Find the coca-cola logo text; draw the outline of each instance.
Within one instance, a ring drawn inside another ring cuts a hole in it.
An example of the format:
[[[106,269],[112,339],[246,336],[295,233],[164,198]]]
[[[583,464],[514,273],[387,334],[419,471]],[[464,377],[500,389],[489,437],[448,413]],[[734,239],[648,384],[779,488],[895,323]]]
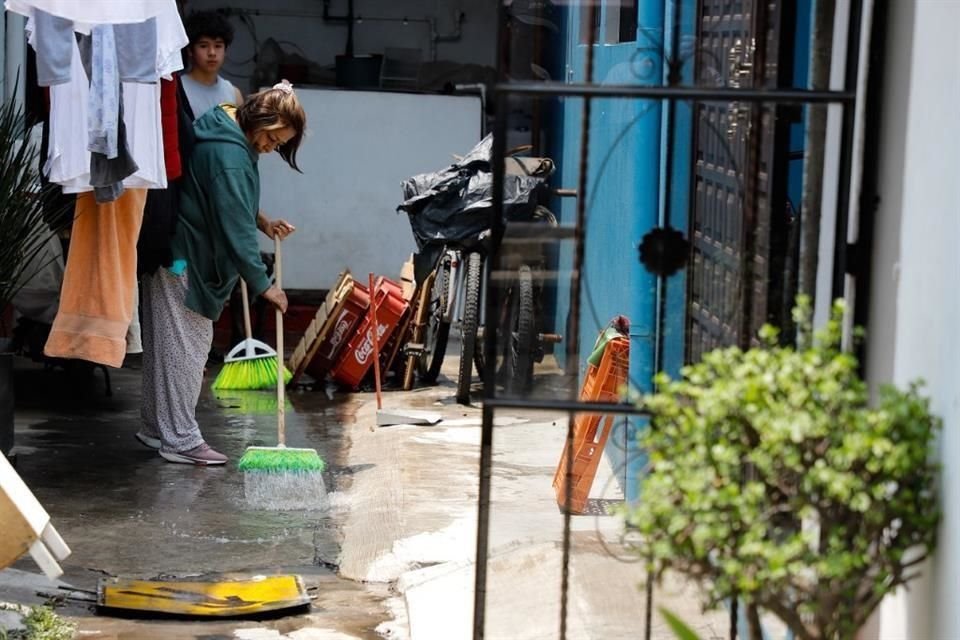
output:
[[[356,362],[360,365],[365,365],[373,350],[373,344],[372,331],[368,329],[366,333],[363,341],[355,350],[354,355]],[[378,340],[383,338],[388,328],[388,324],[378,324],[377,332],[378,334]]]
[[[329,358],[333,356],[336,352],[344,338],[352,323],[350,322],[347,311],[343,311],[337,321],[337,324],[329,343],[330,347],[327,357]]]

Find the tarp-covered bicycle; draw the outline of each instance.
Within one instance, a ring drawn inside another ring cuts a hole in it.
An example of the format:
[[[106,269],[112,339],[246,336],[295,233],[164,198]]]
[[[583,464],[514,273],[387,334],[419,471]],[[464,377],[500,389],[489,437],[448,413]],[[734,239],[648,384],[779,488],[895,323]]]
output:
[[[407,213],[418,249],[414,259],[415,275],[419,290],[419,310],[407,351],[405,386],[410,387],[415,371],[422,383],[431,384],[438,378],[445,355],[451,326],[459,331],[461,351],[457,385],[457,402],[469,404],[473,365],[483,377],[482,349],[477,340],[479,327],[483,324],[483,274],[485,259],[494,241],[489,226],[494,193],[491,164],[492,136],[487,136],[463,158],[441,171],[414,176],[402,184],[404,201],[397,209]],[[542,258],[522,255],[510,265],[517,277],[507,285],[502,317],[497,320],[511,328],[510,339],[505,342],[501,371],[506,384],[516,389],[526,388],[532,375],[533,361],[542,357],[542,347],[539,343],[538,315],[535,311],[535,287],[531,266]],[[555,217],[542,205],[548,194],[547,181],[555,169],[550,159],[510,157],[508,161],[503,193],[505,222],[540,222],[556,225]]]

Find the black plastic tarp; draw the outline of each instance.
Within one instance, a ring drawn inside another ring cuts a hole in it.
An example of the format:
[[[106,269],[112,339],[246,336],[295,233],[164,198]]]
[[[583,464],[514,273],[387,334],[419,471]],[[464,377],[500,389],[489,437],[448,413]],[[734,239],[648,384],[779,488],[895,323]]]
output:
[[[493,179],[490,160],[493,136],[487,136],[461,160],[440,171],[415,176],[401,183],[404,201],[397,209],[407,213],[419,250],[430,244],[461,244],[469,246],[476,242],[489,227],[491,209],[493,205]],[[526,219],[532,212],[538,199],[538,192],[545,184],[546,176],[508,175],[504,178],[504,216],[506,220]]]

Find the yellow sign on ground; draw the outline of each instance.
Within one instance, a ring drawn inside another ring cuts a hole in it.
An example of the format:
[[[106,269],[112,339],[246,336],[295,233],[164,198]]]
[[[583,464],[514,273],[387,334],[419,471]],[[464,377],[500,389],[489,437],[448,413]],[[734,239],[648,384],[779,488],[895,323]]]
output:
[[[107,608],[155,612],[178,615],[219,617],[252,615],[289,608],[306,606],[311,602],[299,575],[276,575],[217,581],[135,580],[120,578],[106,578],[101,580],[98,589],[98,605]]]

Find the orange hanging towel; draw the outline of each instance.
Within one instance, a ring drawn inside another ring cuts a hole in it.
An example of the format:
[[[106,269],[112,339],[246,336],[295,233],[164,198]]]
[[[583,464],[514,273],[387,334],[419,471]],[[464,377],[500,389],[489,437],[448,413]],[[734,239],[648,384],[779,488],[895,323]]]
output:
[[[134,292],[136,285],[137,243],[147,193],[145,189],[126,189],[118,200],[98,205],[92,192],[78,194],[58,312],[44,350],[45,356],[85,360],[113,367],[121,367],[126,351],[126,334],[135,311]]]

